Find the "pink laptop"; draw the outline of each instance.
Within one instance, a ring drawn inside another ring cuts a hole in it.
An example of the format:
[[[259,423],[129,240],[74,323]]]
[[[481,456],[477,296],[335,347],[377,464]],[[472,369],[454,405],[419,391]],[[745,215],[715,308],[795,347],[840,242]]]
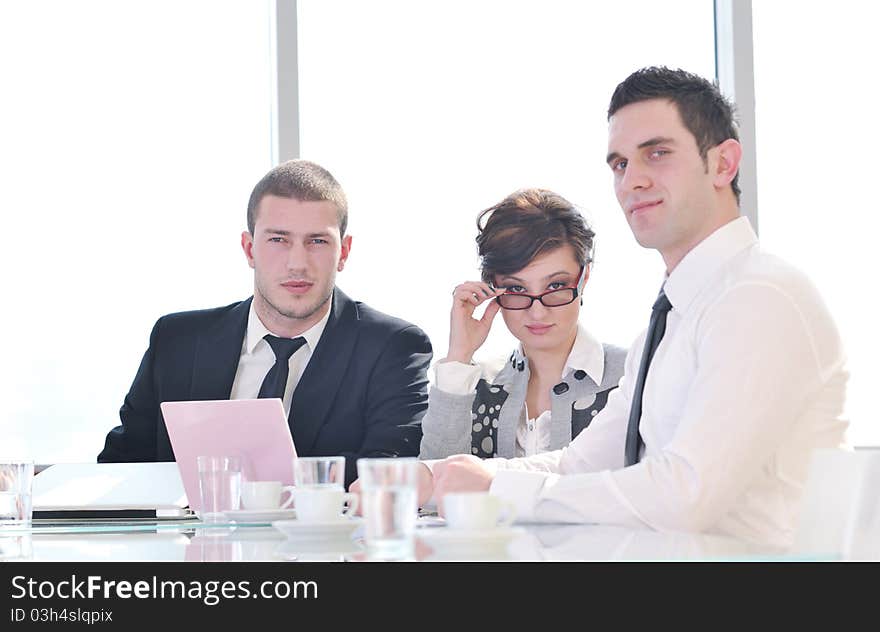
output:
[[[165,402],[160,405],[190,507],[199,511],[199,489],[197,463],[197,456],[242,456],[243,480],[279,480],[285,485],[293,485],[296,453],[281,400],[277,398],[260,399]]]

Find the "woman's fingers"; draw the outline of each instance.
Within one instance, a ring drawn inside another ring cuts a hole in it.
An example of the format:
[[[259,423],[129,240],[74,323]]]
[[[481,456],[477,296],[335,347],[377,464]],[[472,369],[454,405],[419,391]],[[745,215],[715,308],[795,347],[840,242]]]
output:
[[[483,282],[471,281],[465,282],[459,285],[454,289],[453,294],[456,300],[476,306],[489,299],[493,298],[501,292],[495,289]]]
[[[488,304],[484,313],[481,319],[480,318],[481,322],[484,326],[489,327],[500,309],[500,305],[495,301],[493,301]]]

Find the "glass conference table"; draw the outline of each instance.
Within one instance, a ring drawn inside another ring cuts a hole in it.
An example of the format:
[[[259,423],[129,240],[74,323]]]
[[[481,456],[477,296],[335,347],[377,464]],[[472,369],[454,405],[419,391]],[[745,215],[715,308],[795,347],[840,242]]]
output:
[[[333,534],[300,534],[295,531],[282,532],[267,522],[218,523],[206,524],[194,519],[176,520],[143,519],[111,522],[36,521],[30,530],[0,531],[0,559],[47,561],[363,561],[371,559],[363,543],[361,525],[357,524]],[[517,525],[485,532],[458,532],[445,526],[438,517],[422,516],[418,521],[414,559],[418,561],[542,561],[677,560],[756,561],[839,559],[836,555],[806,556],[762,547],[725,537],[705,534],[667,533],[600,525]]]

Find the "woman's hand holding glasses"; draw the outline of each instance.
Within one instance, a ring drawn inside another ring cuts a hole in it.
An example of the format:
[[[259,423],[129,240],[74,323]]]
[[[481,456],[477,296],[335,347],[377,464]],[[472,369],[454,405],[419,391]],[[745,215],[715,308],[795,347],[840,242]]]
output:
[[[453,290],[453,304],[451,309],[449,350],[445,360],[470,363],[474,354],[484,343],[490,331],[492,322],[500,309],[500,305],[492,299],[506,292],[504,288],[496,289],[484,282],[474,281],[461,283]],[[473,317],[477,307],[486,301],[490,301],[480,319]]]

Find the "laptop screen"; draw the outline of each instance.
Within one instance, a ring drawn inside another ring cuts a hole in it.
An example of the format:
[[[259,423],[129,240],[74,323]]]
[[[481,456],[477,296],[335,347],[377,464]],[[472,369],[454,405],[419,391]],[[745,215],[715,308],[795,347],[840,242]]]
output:
[[[199,493],[197,456],[240,456],[242,463],[242,478],[246,481],[279,481],[286,486],[294,483],[294,463],[296,453],[281,400],[277,398],[258,399],[162,402],[161,408],[190,507],[199,511]]]

